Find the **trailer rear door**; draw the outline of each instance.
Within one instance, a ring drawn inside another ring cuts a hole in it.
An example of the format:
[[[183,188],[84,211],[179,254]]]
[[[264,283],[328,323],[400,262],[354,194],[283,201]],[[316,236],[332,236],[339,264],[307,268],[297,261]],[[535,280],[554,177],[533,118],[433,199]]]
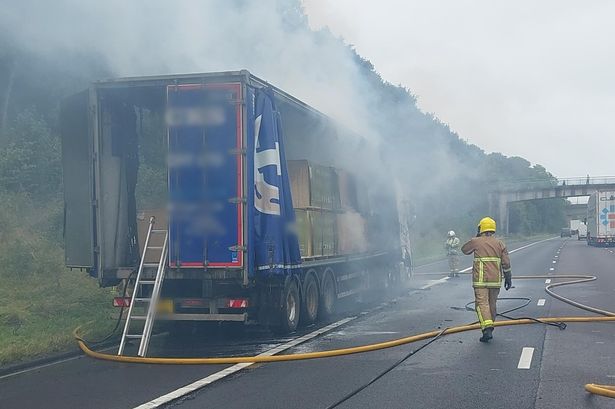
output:
[[[65,263],[67,267],[90,268],[94,267],[94,247],[93,196],[92,141],[88,124],[88,115],[89,93],[87,90],[67,98],[62,105],[60,117],[62,148],[63,183],[64,189],[64,228],[65,250]]]
[[[241,87],[239,83],[187,84],[167,86],[167,110],[169,149],[169,159],[170,247],[169,264],[173,267],[200,267],[243,268],[243,203],[245,199],[243,193],[243,136],[241,116]]]

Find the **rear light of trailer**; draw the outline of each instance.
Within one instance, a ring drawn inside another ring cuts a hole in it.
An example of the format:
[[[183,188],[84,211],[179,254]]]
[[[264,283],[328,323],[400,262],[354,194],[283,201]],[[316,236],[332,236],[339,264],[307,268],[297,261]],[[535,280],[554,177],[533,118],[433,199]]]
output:
[[[130,298],[126,297],[114,297],[113,302],[113,306],[116,307],[129,307],[130,305]]]
[[[229,299],[228,302],[228,308],[247,308],[248,304],[248,300],[246,299]]]

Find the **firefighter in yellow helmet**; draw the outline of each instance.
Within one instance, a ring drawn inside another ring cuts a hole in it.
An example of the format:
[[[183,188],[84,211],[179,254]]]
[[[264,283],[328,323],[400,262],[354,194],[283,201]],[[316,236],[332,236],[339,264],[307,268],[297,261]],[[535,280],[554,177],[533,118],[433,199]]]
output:
[[[502,275],[505,282],[504,286],[507,291],[512,285],[511,267],[509,255],[504,243],[494,236],[496,229],[496,223],[491,217],[485,217],[479,222],[477,235],[461,247],[462,252],[467,255],[474,254],[473,273],[473,284],[476,310],[482,331],[481,342],[487,342],[492,338],[493,324],[496,317],[496,304],[502,281]]]

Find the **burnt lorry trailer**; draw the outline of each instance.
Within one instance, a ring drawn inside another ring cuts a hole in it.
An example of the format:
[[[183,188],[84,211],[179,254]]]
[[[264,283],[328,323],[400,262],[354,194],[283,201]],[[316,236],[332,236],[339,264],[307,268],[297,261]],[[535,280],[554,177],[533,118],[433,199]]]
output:
[[[354,156],[358,149],[371,149],[364,139],[335,124],[330,118],[246,71],[118,79],[96,82],[87,90],[64,100],[61,114],[65,209],[65,255],[67,267],[85,269],[105,287],[123,283],[133,289],[131,297],[115,298],[116,306],[129,307],[128,320],[137,318],[139,307],[145,312],[140,317],[151,324],[154,314],[157,320],[258,322],[283,331],[293,331],[301,321],[307,324],[332,315],[338,300],[372,288],[383,288],[407,277],[409,254],[407,218],[399,218],[404,204],[390,184],[368,182]]]

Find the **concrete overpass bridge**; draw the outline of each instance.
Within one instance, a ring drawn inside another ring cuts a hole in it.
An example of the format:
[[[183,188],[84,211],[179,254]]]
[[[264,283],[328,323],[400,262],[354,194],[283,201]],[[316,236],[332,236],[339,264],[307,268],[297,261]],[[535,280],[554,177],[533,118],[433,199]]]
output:
[[[509,233],[509,211],[510,203],[534,200],[588,196],[599,190],[615,190],[615,176],[601,177],[583,177],[560,179],[549,181],[520,181],[513,183],[503,185],[488,193],[489,207],[489,212],[496,220],[500,226],[499,230],[507,234]]]
[[[565,217],[566,215],[567,220],[582,220],[586,217],[587,209],[587,204],[572,204],[564,210]]]

